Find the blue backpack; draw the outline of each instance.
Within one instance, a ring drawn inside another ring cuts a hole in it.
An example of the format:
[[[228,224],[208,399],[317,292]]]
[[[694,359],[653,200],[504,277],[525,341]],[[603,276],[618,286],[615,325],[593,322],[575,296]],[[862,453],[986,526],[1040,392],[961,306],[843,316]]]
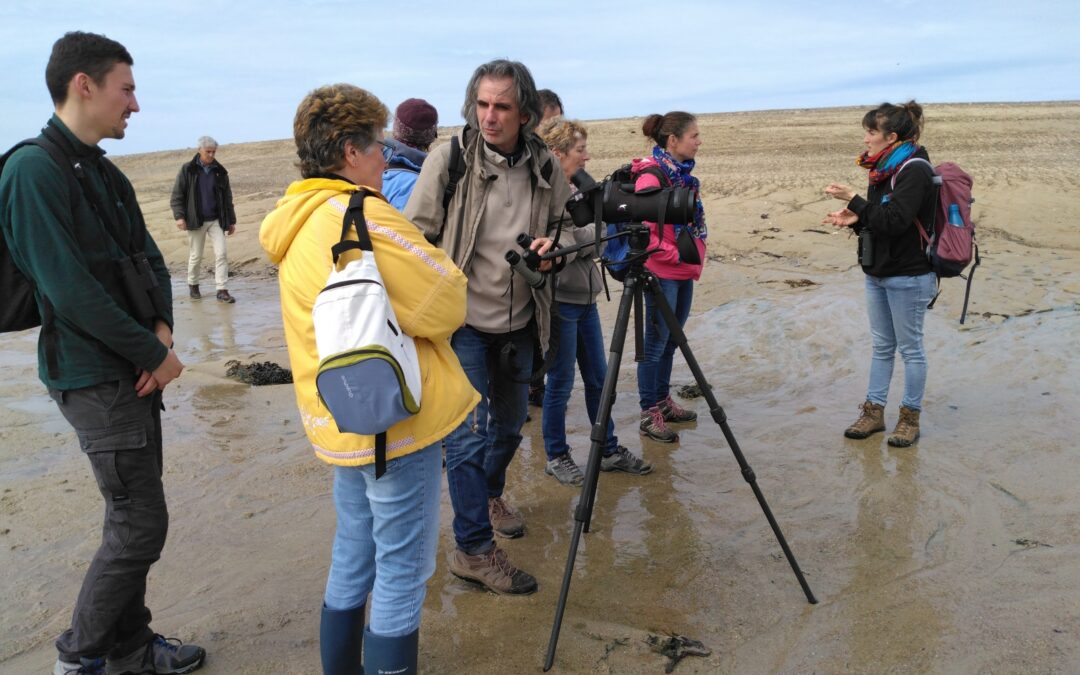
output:
[[[629,237],[621,236],[606,241],[601,255],[602,265],[616,281],[622,282],[625,278],[629,265],[627,259],[629,252]],[[634,172],[631,164],[625,164],[614,171],[608,179],[619,185],[625,191],[634,193],[634,186],[639,173],[648,173],[657,177],[662,188],[671,187],[671,182],[659,166],[649,166],[640,172]],[[630,223],[626,222],[607,223],[606,236],[611,236],[626,230]]]

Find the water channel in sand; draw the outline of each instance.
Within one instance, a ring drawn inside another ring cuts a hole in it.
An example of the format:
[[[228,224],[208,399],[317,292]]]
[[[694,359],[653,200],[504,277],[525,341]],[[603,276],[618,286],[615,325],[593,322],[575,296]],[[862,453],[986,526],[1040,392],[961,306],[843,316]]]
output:
[[[623,443],[647,456],[656,470],[647,477],[602,474],[591,532],[583,536],[556,661],[556,672],[660,673],[666,661],[643,643],[648,633],[674,632],[704,641],[713,655],[686,658],[675,672],[1071,672],[1080,665],[1080,504],[1073,446],[1080,393],[1080,313],[1075,305],[959,327],[954,311],[930,313],[926,333],[932,361],[922,439],[913,450],[889,449],[881,435],[859,442],[842,438],[863,392],[869,358],[858,274],[819,276],[803,288],[759,282],[755,291],[700,296],[687,327],[692,346],[820,604],[808,605],[702,399],[685,402],[701,416],[673,447],[642,441],[637,433],[633,357],[624,359],[614,417]],[[236,306],[177,297],[177,343],[187,370],[167,394],[165,481],[173,519],[166,551],[151,573],[148,599],[157,629],[207,646],[206,673],[303,673],[317,670],[317,621],[333,526],[329,470],[312,456],[297,420],[291,386],[253,388],[223,378],[226,359],[286,362],[274,279],[251,278],[232,284]],[[0,673],[43,672],[54,658],[51,642],[64,626],[99,532],[101,504],[85,460],[37,379],[32,332],[0,342],[0,496]],[[508,497],[528,519],[527,536],[503,544],[516,562],[539,578],[541,591],[527,598],[501,598],[471,588],[447,572],[451,511],[444,493],[437,572],[431,581],[423,618],[421,668],[425,672],[538,673],[549,634],[579,493],[546,478],[538,408],[508,478]],[[579,389],[571,402],[567,432],[580,462],[586,457],[588,428]],[[735,265],[714,265],[715,288],[739,288],[743,274]],[[677,357],[674,381],[688,385],[690,373]],[[601,303],[608,330],[617,303]]]

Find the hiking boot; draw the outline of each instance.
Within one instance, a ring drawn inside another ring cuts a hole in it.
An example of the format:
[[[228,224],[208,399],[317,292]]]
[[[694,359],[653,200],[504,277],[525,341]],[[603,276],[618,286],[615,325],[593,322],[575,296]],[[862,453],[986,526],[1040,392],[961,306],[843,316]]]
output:
[[[858,419],[844,431],[844,436],[853,439],[864,439],[875,433],[885,430],[884,413],[884,406],[866,400],[860,407],[861,413]]]
[[[105,674],[110,675],[137,675],[146,673],[169,674],[189,673],[201,667],[205,656],[205,649],[195,645],[186,645],[177,639],[155,635],[153,640],[124,657],[107,660]]]
[[[194,285],[189,285],[189,292],[190,298],[195,299],[201,299],[201,294],[198,283]]]
[[[218,291],[217,290],[216,298],[218,301],[231,304],[236,302],[235,298],[229,294],[227,290],[223,289]]]
[[[583,475],[581,470],[569,453],[565,453],[557,457],[548,461],[545,469],[545,473],[552,476],[560,483],[565,485],[578,486],[582,484],[583,480]]]
[[[495,534],[505,538],[516,538],[524,535],[525,524],[523,519],[517,511],[508,505],[502,497],[488,499],[489,518]]]
[[[678,441],[679,437],[677,433],[669,429],[666,425],[663,413],[657,405],[647,410],[641,412],[641,419],[639,429],[641,435],[646,436],[660,442],[671,443]]]
[[[504,595],[526,595],[537,591],[537,583],[535,578],[511,564],[505,552],[494,544],[488,552],[473,555],[469,555],[457,548],[451,553],[449,568],[452,574],[464,580],[480,584],[492,592]]]
[[[670,395],[666,399],[658,404],[666,423],[683,423],[695,421],[698,417],[696,412],[682,408],[674,402]]]
[[[613,454],[603,457],[601,463],[600,467],[602,471],[620,471],[636,475],[644,475],[650,473],[652,469],[651,465],[635,455],[625,447],[620,445]]]
[[[54,666],[53,675],[105,675],[105,658],[89,659],[80,659],[80,662],[65,662],[58,658]]]
[[[888,445],[895,447],[909,447],[919,438],[920,432],[919,425],[920,411],[901,406],[899,413],[899,418],[896,426],[892,434],[888,437],[887,441]]]

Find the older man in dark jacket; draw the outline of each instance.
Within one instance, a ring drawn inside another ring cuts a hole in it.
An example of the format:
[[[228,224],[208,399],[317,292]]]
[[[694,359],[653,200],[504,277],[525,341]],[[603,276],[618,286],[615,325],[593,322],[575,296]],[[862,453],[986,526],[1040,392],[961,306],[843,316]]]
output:
[[[198,140],[198,151],[191,161],[181,166],[172,190],[171,205],[177,228],[188,232],[189,242],[188,279],[190,298],[201,298],[199,286],[200,270],[207,233],[211,239],[215,254],[215,279],[218,301],[234,304],[235,299],[226,288],[228,280],[228,266],[225,234],[234,235],[236,220],[228,172],[215,158],[218,144],[212,137],[204,136]]]

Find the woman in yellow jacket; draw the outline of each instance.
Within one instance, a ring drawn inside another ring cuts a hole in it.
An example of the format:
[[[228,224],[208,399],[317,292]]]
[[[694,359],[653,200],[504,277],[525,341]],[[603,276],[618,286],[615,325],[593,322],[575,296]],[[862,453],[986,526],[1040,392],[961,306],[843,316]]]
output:
[[[376,481],[374,469],[374,437],[340,432],[319,397],[314,383],[319,362],[311,310],[332,268],[331,248],[341,236],[342,219],[352,193],[361,187],[379,191],[386,160],[382,140],[388,109],[368,91],[340,83],[314,90],[300,103],[293,125],[302,180],[293,183],[261,225],[260,240],[271,261],[278,264],[282,312],[299,413],[317,457],[334,466],[334,496],[337,524],[321,622],[320,643],[324,674],[360,673],[362,655],[367,672],[415,673],[420,615],[427,581],[435,569],[441,466],[440,440],[464,420],[479,400],[450,346],[448,337],[465,321],[466,279],[444,252],[428,244],[418,229],[377,194],[364,200],[364,212],[378,266],[400,325],[415,341],[422,375],[421,410],[387,430],[387,471]],[[370,623],[364,630],[365,603],[371,594]],[[351,251],[344,256],[345,262],[361,252]]]

